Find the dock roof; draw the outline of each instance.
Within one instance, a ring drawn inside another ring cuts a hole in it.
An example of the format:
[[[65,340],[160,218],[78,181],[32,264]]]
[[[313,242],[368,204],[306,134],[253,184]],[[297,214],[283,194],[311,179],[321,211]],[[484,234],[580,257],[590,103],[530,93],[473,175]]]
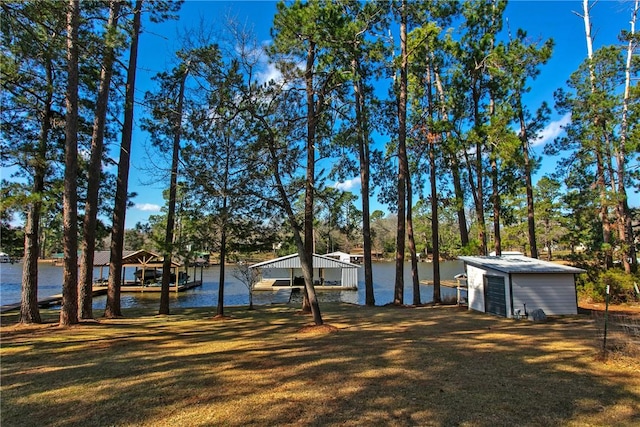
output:
[[[296,253],[252,265],[250,268],[281,268],[285,269],[296,268],[301,268],[301,264],[299,254]],[[313,254],[313,268],[359,268],[358,265],[347,262],[341,261],[321,255]]]
[[[162,266],[163,259],[161,255],[145,250],[132,251],[126,249],[123,253],[123,257],[122,262],[123,266],[134,266],[157,267]],[[110,263],[110,251],[94,251],[94,261],[93,265],[97,267],[102,266],[108,266]],[[172,259],[172,267],[177,267],[182,264]]]

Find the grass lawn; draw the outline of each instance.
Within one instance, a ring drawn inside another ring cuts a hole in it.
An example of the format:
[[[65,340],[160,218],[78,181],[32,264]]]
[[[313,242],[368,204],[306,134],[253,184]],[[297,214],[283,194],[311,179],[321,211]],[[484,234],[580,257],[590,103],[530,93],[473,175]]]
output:
[[[512,320],[471,312],[451,306],[415,308],[375,307],[323,304],[323,318],[336,330],[305,328],[312,318],[297,313],[298,307],[284,306],[259,307],[255,312],[240,308],[227,308],[228,319],[214,319],[212,309],[176,309],[171,316],[157,316],[152,311],[124,310],[126,318],[85,323],[66,329],[57,328],[57,312],[41,311],[50,324],[24,327],[14,325],[18,313],[2,314],[1,340],[1,426],[210,426],[335,425],[358,426],[449,426],[640,425],[640,360],[627,357],[611,357],[604,363],[600,358],[594,325],[588,316],[552,318],[545,323]]]

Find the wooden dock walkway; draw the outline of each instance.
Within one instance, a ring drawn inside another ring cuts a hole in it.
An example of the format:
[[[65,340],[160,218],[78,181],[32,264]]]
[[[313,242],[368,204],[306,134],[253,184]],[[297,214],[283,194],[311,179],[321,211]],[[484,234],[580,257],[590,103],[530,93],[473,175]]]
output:
[[[157,293],[161,292],[161,285],[139,285],[122,285],[120,289],[122,293]],[[173,285],[169,287],[170,292],[180,292],[195,288],[202,285],[202,281],[197,280],[177,285],[179,286]],[[100,286],[94,285],[94,289],[107,289],[107,286]]]
[[[125,285],[121,287],[121,293],[129,293],[146,292],[157,293],[161,292],[161,286],[143,286],[139,285],[131,286]],[[62,301],[62,294],[58,294],[37,300],[39,308],[44,308],[56,305],[60,305]],[[203,285],[201,281],[197,280],[197,281],[188,282],[177,286],[170,286],[170,292],[180,292]],[[108,286],[103,286],[93,285],[92,297],[104,295],[107,293]],[[0,306],[0,314],[14,310],[20,309],[21,303],[17,303],[9,304]]]
[[[452,288],[457,288],[459,287],[463,289],[466,289],[466,284],[460,283],[454,280],[441,280],[440,282],[440,286],[442,286]],[[420,283],[422,285],[433,285],[433,280],[421,280]]]
[[[440,286],[456,289],[456,301],[457,305],[468,305],[468,288],[467,284],[466,279],[461,280],[440,280]],[[421,280],[420,283],[422,285],[433,286],[433,280]]]
[[[55,305],[60,305],[62,301],[62,294],[58,294],[43,298],[38,300],[38,307],[43,308],[49,307]],[[3,313],[19,309],[22,303],[18,302],[18,303],[4,305],[0,306],[0,313]],[[103,289],[94,289],[92,293],[92,297],[103,295],[107,293],[107,289],[105,288]]]

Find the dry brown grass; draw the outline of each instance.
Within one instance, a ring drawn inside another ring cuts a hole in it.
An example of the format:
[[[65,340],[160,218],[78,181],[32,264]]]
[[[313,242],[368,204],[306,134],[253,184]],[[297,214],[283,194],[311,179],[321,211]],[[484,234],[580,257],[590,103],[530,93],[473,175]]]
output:
[[[640,361],[612,359],[604,364],[598,357],[593,320],[588,316],[557,318],[538,324],[488,316],[453,307],[430,307],[407,309],[324,304],[322,308],[325,322],[334,328],[309,328],[310,317],[295,314],[298,307],[276,306],[256,310],[228,309],[228,319],[213,321],[211,310],[195,309],[176,310],[172,316],[155,316],[152,312],[124,311],[127,318],[86,323],[65,330],[49,325],[23,328],[10,325],[16,316],[2,315],[1,418],[2,426],[29,426],[33,425],[204,426],[290,425],[313,426],[340,425],[442,426],[549,425],[640,425]],[[56,313],[44,312],[53,322]]]

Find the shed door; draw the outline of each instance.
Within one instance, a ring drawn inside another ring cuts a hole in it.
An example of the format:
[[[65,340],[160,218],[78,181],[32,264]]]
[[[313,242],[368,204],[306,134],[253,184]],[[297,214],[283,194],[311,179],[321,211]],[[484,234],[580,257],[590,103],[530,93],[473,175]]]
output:
[[[506,305],[505,288],[504,277],[498,276],[485,276],[485,312],[495,314],[501,316],[506,317]]]

